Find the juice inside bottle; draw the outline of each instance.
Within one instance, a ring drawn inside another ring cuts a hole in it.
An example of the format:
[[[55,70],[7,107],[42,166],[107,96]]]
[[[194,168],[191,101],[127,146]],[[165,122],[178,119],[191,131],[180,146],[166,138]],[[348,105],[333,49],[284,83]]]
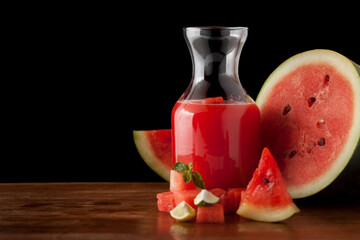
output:
[[[208,189],[220,187],[225,189],[239,187],[245,187],[251,178],[254,170],[257,166],[259,138],[260,113],[256,103],[208,104],[195,100],[183,100],[176,103],[173,109],[172,118],[173,129],[174,157],[175,162],[193,163],[194,170],[198,171],[201,175]]]
[[[238,63],[241,50],[247,35],[247,28],[203,27],[198,28],[188,28],[184,29],[185,38],[189,47],[193,62],[193,77],[188,88],[176,103],[172,111],[172,128],[173,158],[174,164],[178,162],[193,163],[193,169],[200,173],[207,189],[220,188],[225,189],[239,187],[246,187],[258,163],[260,152],[259,146],[260,114],[259,109],[251,98],[247,96],[245,91],[242,87],[238,77]]]

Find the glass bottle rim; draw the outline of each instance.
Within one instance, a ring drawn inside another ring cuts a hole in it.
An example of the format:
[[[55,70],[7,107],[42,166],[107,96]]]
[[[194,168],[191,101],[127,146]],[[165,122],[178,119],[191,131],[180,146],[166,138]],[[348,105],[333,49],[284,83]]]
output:
[[[235,27],[219,26],[200,26],[198,27],[184,27],[183,30],[186,31],[197,31],[202,30],[200,31],[207,30],[248,30],[248,28],[246,27]]]

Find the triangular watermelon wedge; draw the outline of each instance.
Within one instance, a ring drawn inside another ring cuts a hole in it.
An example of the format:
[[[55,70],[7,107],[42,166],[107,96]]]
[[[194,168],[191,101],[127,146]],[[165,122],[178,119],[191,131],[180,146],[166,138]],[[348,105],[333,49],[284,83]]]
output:
[[[287,191],[286,183],[282,176],[277,164],[270,151],[266,148],[264,148],[258,167],[255,171],[252,178],[247,187],[245,192],[241,193],[241,200],[240,205],[237,211],[237,214],[243,217],[254,220],[268,222],[276,222],[285,220],[300,211],[294,203],[290,195]]]
[[[161,130],[135,131],[133,133],[135,144],[140,155],[143,159],[146,164],[155,172],[160,176],[167,181],[171,180],[170,179],[170,171],[173,167],[172,153],[171,130],[169,129],[165,129]]]

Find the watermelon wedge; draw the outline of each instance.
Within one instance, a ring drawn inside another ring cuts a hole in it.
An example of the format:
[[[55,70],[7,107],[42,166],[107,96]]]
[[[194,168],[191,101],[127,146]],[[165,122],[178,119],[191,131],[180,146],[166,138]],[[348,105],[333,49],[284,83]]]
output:
[[[262,144],[270,149],[278,163],[283,176],[286,181],[289,192],[293,198],[303,198],[314,194],[326,188],[327,196],[336,194],[337,199],[341,197],[347,192],[359,193],[360,187],[360,67],[340,54],[329,50],[312,50],[294,56],[283,63],[269,76],[258,95],[256,101],[261,113],[261,134]]]
[[[133,135],[136,147],[140,155],[143,159],[146,164],[155,172],[160,176],[167,181],[171,180],[170,179],[170,170],[173,169],[172,151],[171,136],[171,129],[166,129],[162,130],[138,131],[133,131]]]
[[[275,222],[282,221],[299,212],[299,210],[294,203],[290,195],[287,191],[286,183],[282,176],[275,160],[268,149],[264,148],[258,167],[255,171],[252,178],[247,187],[245,192],[241,193],[241,200],[240,205],[236,213],[243,217],[254,220],[268,222]]]

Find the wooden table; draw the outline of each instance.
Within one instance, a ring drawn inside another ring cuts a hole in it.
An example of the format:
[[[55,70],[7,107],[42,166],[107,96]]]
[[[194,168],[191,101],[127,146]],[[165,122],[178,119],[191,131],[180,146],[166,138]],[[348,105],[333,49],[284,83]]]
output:
[[[102,240],[113,239],[173,239],[177,240],[190,239],[257,239],[341,239],[360,240],[360,205],[344,206],[323,206],[299,205],[301,213],[281,223],[264,223],[246,220],[235,215],[226,215],[226,224],[206,224],[184,223],[175,222],[167,213],[158,212],[156,205],[156,193],[165,191],[169,188],[167,183],[20,183],[13,184],[0,184],[0,239],[38,239],[85,239],[89,240],[96,239]]]

